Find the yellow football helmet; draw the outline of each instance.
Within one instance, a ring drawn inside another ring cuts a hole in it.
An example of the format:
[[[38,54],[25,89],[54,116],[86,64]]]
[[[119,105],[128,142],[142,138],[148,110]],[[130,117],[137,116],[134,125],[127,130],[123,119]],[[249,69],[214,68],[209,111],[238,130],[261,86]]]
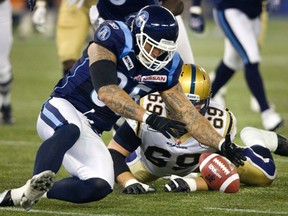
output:
[[[208,74],[202,67],[192,64],[184,64],[182,67],[182,71],[179,78],[179,81],[181,84],[184,92],[190,101],[195,105],[202,105],[200,112],[202,115],[206,115],[205,114],[210,102],[211,88],[211,82]]]

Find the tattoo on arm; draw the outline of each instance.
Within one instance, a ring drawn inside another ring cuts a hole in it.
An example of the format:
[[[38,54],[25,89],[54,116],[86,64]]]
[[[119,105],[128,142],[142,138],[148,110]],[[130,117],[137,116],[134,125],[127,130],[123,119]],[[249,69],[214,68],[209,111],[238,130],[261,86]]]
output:
[[[116,57],[112,52],[105,48],[95,43],[92,43],[89,47],[88,49],[89,61],[90,66],[93,62],[101,60],[109,60],[115,62],[113,63],[117,63]]]
[[[201,143],[208,146],[218,149],[218,145],[222,138],[217,132],[211,125],[207,119],[203,117],[187,98],[183,93],[181,85],[179,84],[172,89],[161,93],[162,98],[168,108],[178,120],[184,121],[187,125],[186,128],[189,133],[197,140]]]
[[[133,100],[126,92],[115,85],[110,85],[106,86],[100,87],[99,94],[104,95],[104,99],[102,100],[110,109],[124,117],[136,120],[138,121],[142,121],[142,117],[146,110],[133,101]]]

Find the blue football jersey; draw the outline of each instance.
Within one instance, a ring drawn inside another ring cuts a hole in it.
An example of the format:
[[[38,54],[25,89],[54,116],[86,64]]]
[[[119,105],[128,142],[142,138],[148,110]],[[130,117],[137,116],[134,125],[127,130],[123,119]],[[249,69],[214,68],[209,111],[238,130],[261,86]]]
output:
[[[118,21],[107,21],[101,24],[95,33],[93,42],[99,44],[115,54],[117,58],[117,66],[118,86],[126,92],[137,102],[138,102],[140,98],[150,93],[158,91],[163,91],[169,89],[178,83],[178,79],[181,72],[183,62],[178,53],[176,52],[172,60],[164,68],[159,71],[152,71],[143,66],[136,58],[134,37],[129,28],[125,23]],[[74,65],[68,74],[61,79],[55,87],[51,96],[64,98],[74,105],[76,109],[83,113],[89,112],[90,110],[94,109],[95,113],[87,113],[86,115],[90,120],[94,121],[92,127],[100,133],[110,130],[113,125],[120,116],[115,113],[106,106],[103,102],[98,99],[97,93],[94,89],[90,76],[89,67],[89,57],[87,52],[88,46],[83,52],[82,56]]]
[[[244,12],[248,17],[253,18],[254,18],[260,15],[262,11],[262,0],[215,0],[214,3],[216,8],[220,10],[226,9],[229,8],[236,8]]]
[[[97,7],[99,14],[104,20],[109,20],[107,19],[114,20],[125,21],[125,20],[130,14],[138,12],[139,10],[145,6],[150,5],[159,4],[158,0],[98,0]]]

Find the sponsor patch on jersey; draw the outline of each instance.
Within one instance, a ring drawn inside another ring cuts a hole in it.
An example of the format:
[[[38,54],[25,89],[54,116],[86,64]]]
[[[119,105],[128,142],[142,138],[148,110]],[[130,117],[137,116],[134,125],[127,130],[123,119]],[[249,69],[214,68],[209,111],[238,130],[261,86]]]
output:
[[[144,21],[145,23],[149,18],[149,14],[148,12],[144,10],[145,11],[143,11],[137,16],[136,21],[136,25],[137,27],[141,27]]]
[[[104,41],[108,39],[111,34],[111,31],[109,27],[107,26],[102,26],[99,30],[97,34],[97,38],[101,41]]]
[[[134,66],[134,65],[130,57],[131,56],[124,56],[122,59],[122,60],[124,63],[127,69],[130,70],[135,67]]]
[[[167,81],[167,76],[165,75],[159,75],[143,76],[139,75],[136,77],[134,77],[134,81],[135,80],[143,82],[147,81],[150,82],[163,82],[163,83]]]

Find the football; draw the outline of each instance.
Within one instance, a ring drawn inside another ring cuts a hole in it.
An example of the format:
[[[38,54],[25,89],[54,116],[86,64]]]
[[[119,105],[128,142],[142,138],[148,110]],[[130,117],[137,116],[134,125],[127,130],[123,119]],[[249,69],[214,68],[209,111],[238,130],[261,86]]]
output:
[[[214,153],[202,153],[199,159],[199,168],[202,176],[206,182],[212,189],[227,193],[235,193],[239,191],[240,185],[240,181],[239,176],[236,170],[230,161],[227,159],[218,154]]]

